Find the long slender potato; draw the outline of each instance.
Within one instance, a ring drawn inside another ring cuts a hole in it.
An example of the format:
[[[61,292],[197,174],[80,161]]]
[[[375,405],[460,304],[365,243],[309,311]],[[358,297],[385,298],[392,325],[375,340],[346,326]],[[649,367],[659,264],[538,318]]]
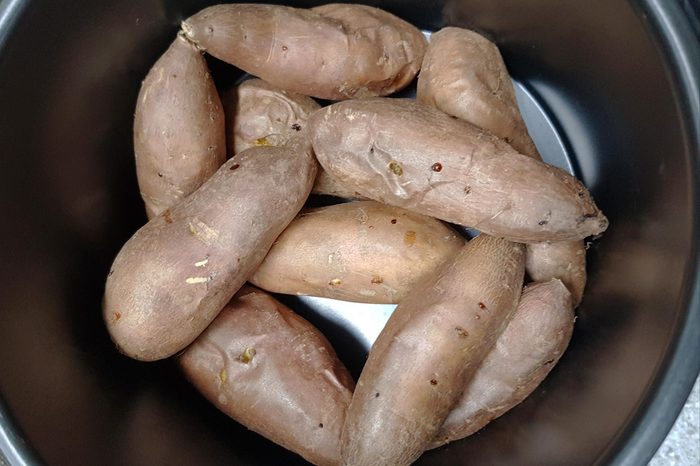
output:
[[[418,80],[417,101],[429,104],[449,114],[480,127],[505,140],[521,153],[542,160],[529,134],[518,107],[512,81],[497,46],[476,32],[454,27],[447,27],[432,35]],[[532,244],[527,247],[526,271],[534,281],[547,281],[553,278],[560,278],[572,293],[575,305],[580,303],[586,283],[585,248],[583,241]]]
[[[398,303],[419,283],[431,275],[435,268],[458,253],[465,242],[462,238],[438,220],[372,201],[363,201],[334,205],[302,212],[279,237],[261,265],[249,281],[257,286],[272,292],[318,296],[366,303]]]
[[[455,119],[434,108],[405,99],[388,99],[377,98],[340,102],[319,110],[310,119],[313,147],[318,160],[329,174],[366,197],[451,222],[476,228],[486,233],[520,242],[572,240],[601,233],[607,228],[608,221],[592,200],[590,194],[580,182],[563,171],[515,152],[508,144],[469,123]]]
[[[434,275],[415,287],[398,306],[372,348],[359,380],[348,411],[341,441],[342,464],[356,466],[407,465],[416,460],[435,437],[453,405],[458,401],[468,381],[505,327],[519,300],[524,273],[524,246],[482,234],[467,244],[454,258],[437,269]]]
[[[138,97],[133,128],[137,176],[141,193],[149,219],[175,205],[205,182],[224,163],[226,156],[223,109],[202,53],[191,43],[179,34],[172,44],[151,69],[143,83]]]
[[[452,409],[429,448],[434,448],[471,435],[524,400],[544,379],[556,364],[568,345],[572,334],[575,319],[571,294],[559,279],[554,279],[548,282],[531,284],[525,288],[515,313],[493,348],[485,358],[456,405]]]
[[[231,4],[205,8],[182,23],[182,29],[190,40],[212,55],[281,88],[315,97],[334,100],[392,94],[408,85],[418,73],[426,46],[426,40],[417,28],[391,14],[376,8],[363,5],[325,5],[308,10],[275,5]]]
[[[251,287],[244,287],[204,332],[178,359],[186,376],[211,403],[236,421],[282,446],[299,454],[313,464],[324,466],[337,466],[340,462],[339,441],[347,407],[351,399],[354,384],[347,370],[337,357],[330,343],[315,327],[267,294]]]
[[[304,129],[310,114],[322,107],[308,96],[286,91],[276,87],[260,79],[250,79],[236,86],[223,94],[222,99],[226,116],[226,132],[229,154],[234,155],[248,148],[259,146],[282,146]]]
[[[124,354],[139,360],[156,360],[173,355],[193,341],[210,323],[259,265],[277,237],[298,213],[309,194],[316,171],[316,163],[306,138],[301,138],[284,147],[260,147],[247,150],[227,162],[200,188],[174,207],[165,211],[137,231],[117,255],[107,279],[103,307],[103,315],[112,339]]]

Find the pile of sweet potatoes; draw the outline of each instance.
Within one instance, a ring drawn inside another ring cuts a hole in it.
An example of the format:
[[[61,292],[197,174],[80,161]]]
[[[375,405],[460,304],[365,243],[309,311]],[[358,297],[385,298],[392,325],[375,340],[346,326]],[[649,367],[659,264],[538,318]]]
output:
[[[420,30],[387,12],[364,5],[335,4],[306,9],[253,3],[208,7],[186,20],[173,42],[149,72],[138,96],[134,124],[136,172],[149,221],[120,249],[107,278],[103,307],[104,319],[113,340],[123,354],[146,362],[175,356],[186,377],[218,408],[244,425],[318,465],[409,465],[428,449],[468,436],[525,399],[551,371],[568,344],[586,280],[584,238],[603,233],[608,223],[583,184],[569,174],[542,162],[518,109],[511,80],[496,45],[475,32],[449,26],[426,39]],[[372,348],[357,385],[320,331],[264,291],[311,295],[350,301],[399,304]],[[204,52],[257,77],[219,93],[210,74]],[[310,194],[338,196],[340,203],[320,208],[304,208]],[[388,97],[417,79],[416,100]],[[481,233],[469,241],[451,224],[478,229]],[[314,98],[339,101],[324,107]]]

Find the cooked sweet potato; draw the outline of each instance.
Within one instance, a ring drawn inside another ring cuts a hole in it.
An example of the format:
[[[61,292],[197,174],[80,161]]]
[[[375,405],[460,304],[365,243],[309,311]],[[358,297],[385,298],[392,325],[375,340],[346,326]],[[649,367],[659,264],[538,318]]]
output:
[[[182,23],[182,29],[190,40],[212,55],[283,89],[320,98],[337,100],[390,94],[408,85],[419,71],[427,41],[418,29],[393,15],[379,9],[363,5],[334,4],[321,6],[308,10],[275,5],[243,4],[228,4],[205,8]]]
[[[309,120],[314,151],[318,160],[329,174],[368,198],[451,222],[476,228],[486,233],[520,242],[572,240],[601,233],[607,228],[608,221],[596,206],[587,190],[578,180],[561,170],[518,153],[503,141],[469,123],[453,118],[434,108],[405,99],[374,98],[336,103],[317,111]]]
[[[458,401],[467,383],[505,327],[519,300],[524,273],[524,246],[482,234],[467,244],[455,257],[438,268],[434,275],[416,286],[397,307],[372,348],[359,380],[348,411],[341,441],[341,455],[345,464],[356,466],[394,466],[407,465],[414,461],[434,439],[453,405]]]
[[[257,268],[276,238],[298,213],[309,194],[316,171],[316,164],[307,140],[300,138],[283,147],[260,147],[247,150],[227,162],[200,188],[174,207],[166,210],[137,231],[119,252],[108,275],[103,305],[104,319],[113,340],[124,354],[140,360],[156,360],[175,354],[189,344],[208,326],[218,313]]]
[[[484,359],[458,402],[450,412],[430,448],[435,448],[449,442],[466,437],[474,433],[521,402],[534,391],[556,364],[568,345],[573,330],[574,318],[573,305],[570,293],[560,280],[554,279],[548,282],[526,286],[514,315],[492,349]]]
[[[447,27],[432,35],[418,80],[417,97],[419,102],[429,104],[449,114],[480,127],[505,140],[521,153],[541,161],[539,152],[529,134],[518,107],[512,82],[501,55],[495,44],[475,32],[455,27]],[[533,244],[527,249],[526,271],[534,281],[547,281],[553,278],[560,278],[572,293],[575,306],[580,303],[586,283],[585,248],[583,241]]]
[[[271,292],[318,296],[367,303],[398,303],[419,283],[434,272],[435,268],[455,255],[464,244],[463,239],[452,230],[435,219],[371,201],[361,201],[308,210],[300,214],[279,237],[261,265],[248,281]]]
[[[267,294],[251,287],[244,287],[204,332],[178,359],[186,376],[205,397],[220,410],[243,425],[303,457],[313,464],[324,466],[337,466],[340,462],[339,439],[354,384],[347,370],[337,357],[331,345],[315,327]]]
[[[202,53],[191,43],[179,35],[151,69],[143,83],[138,97],[133,128],[137,176],[141,193],[148,217],[152,218],[168,208],[172,207],[200,186],[224,163],[226,156],[223,108]]]
[[[229,155],[234,155],[246,149],[257,146],[279,146],[283,145],[305,128],[309,115],[320,108],[319,104],[308,96],[282,90],[260,79],[250,79],[236,86],[223,94],[222,99],[226,116],[226,133]]]

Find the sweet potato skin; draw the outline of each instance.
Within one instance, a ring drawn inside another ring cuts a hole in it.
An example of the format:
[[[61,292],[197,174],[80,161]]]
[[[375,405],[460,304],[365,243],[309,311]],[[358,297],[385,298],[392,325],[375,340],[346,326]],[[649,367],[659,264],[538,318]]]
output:
[[[486,130],[510,143],[514,149],[537,160],[541,157],[528,131],[517,104],[513,84],[500,52],[494,43],[475,32],[455,27],[447,27],[433,34],[425,55],[417,87],[417,100]],[[526,265],[527,272],[534,281],[547,281],[553,278],[560,278],[571,292],[576,306],[581,302],[586,282],[586,266],[585,247],[582,241],[532,244],[528,247]]]
[[[434,448],[471,435],[524,400],[547,376],[563,354],[571,338],[575,318],[571,294],[559,279],[528,285],[524,290],[518,306],[512,318],[492,349],[484,359],[456,405],[452,409],[429,448]]]
[[[418,29],[391,14],[379,9],[363,5],[330,4],[310,9],[303,9],[274,5],[243,4],[209,6],[183,22],[182,28],[189,39],[214,56],[283,89],[325,99],[337,100],[391,94],[408,85],[418,73],[426,46],[426,40]]]
[[[316,171],[316,164],[307,141],[301,140],[291,146],[255,148],[245,151],[224,164],[209,181],[177,205],[151,220],[131,237],[118,254],[108,275],[103,304],[103,316],[113,341],[124,354],[139,360],[157,360],[173,355],[189,344],[201,333],[259,265],[276,238],[300,210],[310,191]]]
[[[251,287],[244,287],[197,340],[179,357],[179,363],[190,382],[217,408],[243,425],[282,446],[299,454],[312,463],[321,466],[336,466],[340,463],[339,439],[347,407],[350,401],[354,384],[346,368],[339,360],[327,339],[312,325],[266,293]]]
[[[368,198],[447,221],[475,228],[489,234],[524,243],[541,241],[574,240],[601,233],[607,228],[607,220],[596,206],[586,188],[577,180],[563,171],[518,153],[502,140],[468,123],[453,118],[434,108],[405,99],[374,98],[336,103],[318,111],[310,119],[311,138],[317,159],[330,175]]]
[[[151,69],[141,87],[136,106],[133,131],[136,168],[139,186],[149,220],[178,203],[202,184],[224,163],[226,156],[223,109],[217,92],[202,53],[192,44],[179,35]]]
[[[373,346],[359,379],[347,416],[341,440],[343,464],[356,466],[407,465],[415,461],[435,437],[453,405],[457,402],[467,383],[504,328],[519,300],[524,272],[524,246],[482,234],[467,244],[454,258],[437,269],[434,275],[414,288],[396,309]]]
[[[226,131],[228,151],[231,156],[251,147],[262,146],[281,146],[304,130],[310,114],[319,109],[320,105],[310,97],[278,88],[260,79],[249,79],[227,91],[222,96],[226,119]]]
[[[383,304],[398,303],[420,282],[431,275],[438,266],[458,253],[465,242],[461,237],[438,220],[372,201],[359,201],[303,211],[278,238],[263,262],[249,281],[259,287],[272,292],[318,296],[350,301]]]

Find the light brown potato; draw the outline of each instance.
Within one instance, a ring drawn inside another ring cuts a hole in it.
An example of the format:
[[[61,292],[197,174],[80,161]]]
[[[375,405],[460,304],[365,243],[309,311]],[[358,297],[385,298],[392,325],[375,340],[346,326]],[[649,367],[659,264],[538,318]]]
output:
[[[222,99],[226,116],[226,134],[229,154],[234,155],[248,148],[259,146],[280,146],[285,144],[305,128],[309,115],[320,108],[319,104],[309,97],[280,89],[260,79],[250,79],[236,86],[223,94]]]
[[[347,199],[367,199],[355,191],[349,188],[329,175],[326,171],[320,168],[312,191],[313,194],[326,195]]]
[[[586,253],[585,246],[581,240],[572,242],[542,243],[527,244],[526,265],[526,270],[532,281],[542,282],[557,278],[561,280],[571,293],[574,307],[578,306],[582,299],[585,286],[587,280],[586,273]]]
[[[379,9],[363,5],[325,5],[308,10],[275,5],[231,4],[205,8],[182,23],[182,29],[192,41],[212,55],[281,88],[319,98],[337,100],[391,94],[408,85],[418,73],[426,46],[426,39],[418,29],[393,15]]]
[[[103,307],[103,316],[113,341],[124,354],[139,360],[156,360],[173,355],[189,344],[208,326],[218,313],[257,268],[276,238],[298,213],[309,194],[316,171],[316,163],[305,137],[282,147],[261,147],[247,150],[227,162],[200,188],[174,207],[165,211],[137,231],[117,255],[107,279]]]
[[[417,100],[422,103],[434,106],[444,112],[480,127],[503,139],[521,154],[539,157],[534,143],[530,137],[517,105],[514,89],[504,62],[496,45],[477,33],[469,30],[453,27],[446,27],[433,34],[426,52],[417,85]]]
[[[194,45],[179,35],[151,69],[141,87],[136,106],[133,132],[137,175],[140,189],[149,219],[178,203],[202,184],[224,163],[226,156],[223,109],[216,89],[202,54]]]
[[[388,99],[377,98],[340,102],[319,110],[309,120],[313,145],[317,159],[330,175],[368,198],[451,222],[476,228],[486,233],[520,242],[574,240],[601,233],[607,228],[608,221],[596,206],[587,190],[578,180],[561,170],[515,152],[507,143],[468,123],[451,117],[434,108],[405,99]]]
[[[339,439],[354,384],[347,370],[337,357],[330,343],[315,327],[267,294],[251,287],[244,287],[205,331],[178,359],[189,381],[216,407],[251,430],[300,455],[313,464],[324,466],[336,466],[340,464]]]
[[[452,407],[459,399],[468,382],[505,327],[519,301],[524,273],[524,246],[482,234],[470,242],[450,261],[438,268],[433,276],[416,286],[398,306],[372,348],[359,380],[348,411],[341,441],[343,464],[358,466],[398,466],[411,464],[432,442]]]
[[[471,435],[521,402],[533,392],[556,364],[568,345],[572,334],[575,319],[571,294],[560,280],[554,279],[548,282],[531,284],[524,289],[518,306],[512,318],[492,349],[485,358],[456,405],[452,409],[429,448],[434,448]]]
[[[486,38],[472,31],[448,26],[432,35],[418,80],[417,100],[486,130],[508,142],[522,154],[541,160],[539,152],[529,134],[518,107],[512,82],[498,48]],[[553,278],[560,278],[571,292],[576,306],[581,302],[586,281],[585,256],[585,247],[582,241],[542,244],[528,246],[526,269],[531,278],[536,281],[547,281]]]
[[[452,230],[435,219],[371,201],[362,201],[335,205],[302,212],[279,237],[261,265],[249,281],[259,287],[272,292],[316,296],[366,303],[398,303],[419,283],[431,275],[435,268],[458,253],[465,241]]]

